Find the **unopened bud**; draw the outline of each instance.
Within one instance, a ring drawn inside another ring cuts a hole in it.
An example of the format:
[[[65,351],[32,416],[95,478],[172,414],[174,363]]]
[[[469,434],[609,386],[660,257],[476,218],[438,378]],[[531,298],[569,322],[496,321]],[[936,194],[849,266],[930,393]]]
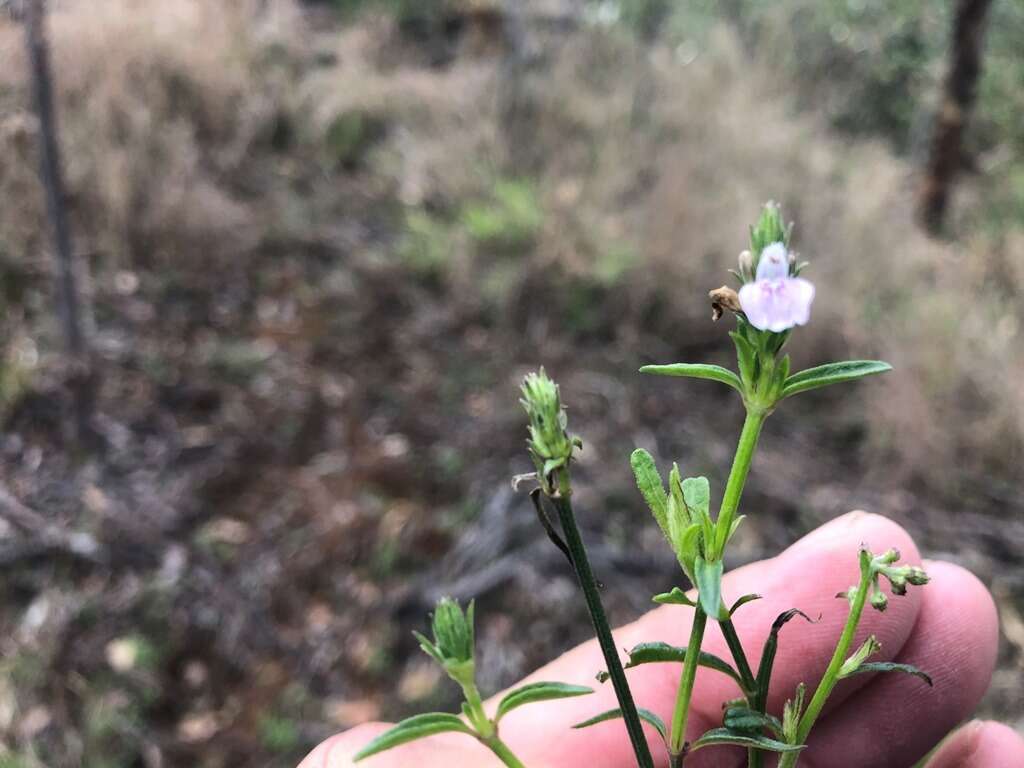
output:
[[[887,565],[897,562],[900,558],[900,551],[894,548],[891,548],[877,558],[880,563]]]
[[[740,253],[738,258],[739,272],[744,282],[752,280],[754,273],[754,267],[753,256],[749,250],[745,250]]]
[[[925,571],[919,567],[911,566],[906,577],[907,582],[916,586],[921,586],[926,584],[930,581],[929,577]]]
[[[452,679],[462,685],[472,684],[475,676],[474,649],[474,603],[470,602],[465,614],[456,600],[446,597],[438,602],[432,618],[432,628],[434,637],[432,641],[420,633],[414,633],[423,651],[435,659]]]
[[[885,611],[888,605],[888,600],[886,596],[883,592],[879,591],[873,594],[870,601],[873,608],[881,612]]]
[[[539,372],[526,375],[521,387],[522,397],[520,401],[530,418],[528,447],[535,464],[540,482],[546,491],[553,492],[547,477],[555,470],[568,464],[575,446],[580,444],[567,433],[567,417],[561,404],[558,385],[547,376],[542,367]]]

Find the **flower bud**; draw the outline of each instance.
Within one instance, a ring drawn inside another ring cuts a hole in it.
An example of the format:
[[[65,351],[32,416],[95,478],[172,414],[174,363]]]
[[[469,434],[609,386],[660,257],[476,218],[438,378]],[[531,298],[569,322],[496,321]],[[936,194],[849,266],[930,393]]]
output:
[[[753,279],[754,271],[754,264],[753,257],[750,250],[745,250],[740,253],[738,258],[739,272],[743,282],[747,282]]]
[[[789,233],[783,222],[780,207],[776,203],[769,201],[764,207],[758,221],[751,229],[751,248],[754,258],[754,265],[756,269],[762,250],[767,246],[774,243],[782,243],[788,245],[789,239]]]
[[[526,376],[521,387],[522,395],[521,402],[529,417],[529,437],[527,444],[537,469],[539,480],[547,492],[552,491],[548,478],[555,469],[567,465],[571,458],[574,445],[579,445],[579,441],[571,438],[567,432],[567,418],[560,401],[558,385],[547,376],[543,368],[537,373],[531,373]]]
[[[930,581],[929,577],[925,571],[919,567],[915,566],[911,566],[906,577],[907,582],[916,586],[921,586],[926,584]]]
[[[872,596],[870,602],[872,607],[880,612],[884,612],[888,605],[888,600],[885,594],[881,591],[877,591]]]
[[[435,643],[446,660],[461,661],[471,660],[473,656],[474,632],[473,623],[474,603],[470,603],[468,611],[465,615],[458,602],[450,598],[446,597],[441,599],[437,605],[433,618],[433,628]]]
[[[437,604],[432,619],[433,642],[419,633],[414,633],[420,643],[422,649],[440,663],[448,674],[457,682],[464,684],[474,681],[474,603],[470,602],[465,614],[457,601],[445,596]]]
[[[891,548],[877,557],[878,562],[885,565],[890,565],[896,562],[900,559],[900,551],[894,548]]]

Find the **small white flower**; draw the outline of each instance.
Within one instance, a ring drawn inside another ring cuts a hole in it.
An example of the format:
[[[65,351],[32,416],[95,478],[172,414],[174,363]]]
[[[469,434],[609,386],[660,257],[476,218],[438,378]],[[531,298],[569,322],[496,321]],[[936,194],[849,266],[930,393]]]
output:
[[[815,291],[813,285],[805,279],[789,275],[790,264],[788,251],[783,243],[776,241],[763,249],[758,263],[755,282],[744,284],[739,292],[739,301],[747,320],[756,328],[777,333],[808,322]]]

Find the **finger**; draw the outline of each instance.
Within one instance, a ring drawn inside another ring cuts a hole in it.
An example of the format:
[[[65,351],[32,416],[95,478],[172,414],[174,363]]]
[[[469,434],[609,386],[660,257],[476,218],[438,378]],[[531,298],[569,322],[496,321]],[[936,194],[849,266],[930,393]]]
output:
[[[927,764],[927,768],[1018,768],[1024,764],[1024,739],[1010,728],[1000,723],[975,721],[958,730],[939,750]]]
[[[817,624],[791,623],[782,630],[768,709],[776,713],[802,680],[813,690],[827,665],[846,618],[847,605],[834,596],[858,581],[857,549],[863,541],[879,551],[895,545],[910,562],[920,557],[909,535],[895,523],[875,515],[854,512],[825,525],[773,560],[756,563],[727,574],[722,590],[729,601],[749,592],[763,593],[765,598],[743,606],[734,619],[754,669],[771,625],[778,614],[794,606],[822,619]],[[616,768],[631,764],[631,750],[621,721],[608,722],[582,731],[568,730],[573,724],[617,705],[612,688],[606,683],[595,694],[542,707],[525,707],[510,714],[502,724],[502,735],[527,764],[547,760],[550,764],[565,765],[585,759],[589,768]],[[677,645],[687,644],[692,611],[678,606],[664,606],[615,632],[616,645],[627,648],[641,641],[661,640]],[[883,657],[892,658],[908,638],[918,615],[919,590],[913,590],[884,613],[867,611],[857,641],[874,633],[884,645]],[[680,673],[679,664],[650,664],[628,672],[636,702],[670,722]],[[721,704],[741,694],[730,678],[708,669],[699,670],[687,737],[691,739],[721,722]],[[530,676],[530,680],[554,680],[587,684],[604,665],[595,642],[577,648]],[[718,747],[695,753],[689,764],[728,766],[733,757]],[[709,622],[704,649],[724,658],[731,657],[716,623]],[[833,706],[866,682],[853,679],[837,696]],[[649,736],[653,754],[661,760],[665,751],[654,733]]]
[[[912,766],[975,708],[989,685],[998,649],[998,620],[995,605],[986,588],[969,572],[953,564],[933,562],[926,565],[931,581],[922,592],[922,604],[913,634],[897,656],[897,661],[912,664],[930,674],[935,685],[931,689],[916,677],[894,672],[869,676],[871,685],[862,689],[816,726],[801,762],[809,767],[832,765],[834,755],[844,755],[844,768],[868,768],[872,766]]]
[[[461,734],[441,734],[413,742],[373,756],[358,763],[359,767],[372,768],[451,768],[455,766],[472,766],[482,768],[492,768],[502,765],[490,752],[476,741]],[[380,723],[368,723],[327,739],[305,758],[298,768],[349,768],[357,764],[353,761],[353,756],[375,738],[390,728],[392,724]]]

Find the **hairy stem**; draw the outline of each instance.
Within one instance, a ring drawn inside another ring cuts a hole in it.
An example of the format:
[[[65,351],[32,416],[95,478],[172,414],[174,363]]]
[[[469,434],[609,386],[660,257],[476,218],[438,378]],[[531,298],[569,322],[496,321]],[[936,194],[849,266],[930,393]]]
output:
[[[565,538],[607,668],[624,720],[639,768],[653,768],[653,761],[635,704],[633,700],[604,609],[575,518],[569,497],[571,492],[567,471],[563,469],[558,474],[559,495],[551,497],[558,513]]]
[[[718,518],[716,538],[712,552],[707,553],[708,560],[717,560],[722,556],[739,503],[763,424],[767,416],[766,412],[754,409],[748,409],[739,440],[732,467],[729,475]]]
[[[696,608],[686,655],[676,699],[672,722],[670,740],[670,751],[672,755],[682,754],[687,721],[698,663],[698,659],[707,619],[707,615],[699,604]]]
[[[825,703],[838,681],[841,668],[848,656],[858,624],[862,615],[869,589],[871,576],[871,569],[863,568],[856,595],[849,611],[848,617],[841,636],[828,667],[811,700],[800,719],[796,735],[795,744],[804,744]],[[800,752],[789,752],[784,755],[779,764],[779,768],[795,768]]]
[[[525,768],[524,764],[520,761],[504,742],[495,734],[489,737],[480,740],[509,768]]]
[[[468,714],[472,724],[484,741],[495,735],[495,729],[492,723],[488,718],[484,709],[480,695],[475,683],[469,683],[462,686],[465,699],[467,704]]]

